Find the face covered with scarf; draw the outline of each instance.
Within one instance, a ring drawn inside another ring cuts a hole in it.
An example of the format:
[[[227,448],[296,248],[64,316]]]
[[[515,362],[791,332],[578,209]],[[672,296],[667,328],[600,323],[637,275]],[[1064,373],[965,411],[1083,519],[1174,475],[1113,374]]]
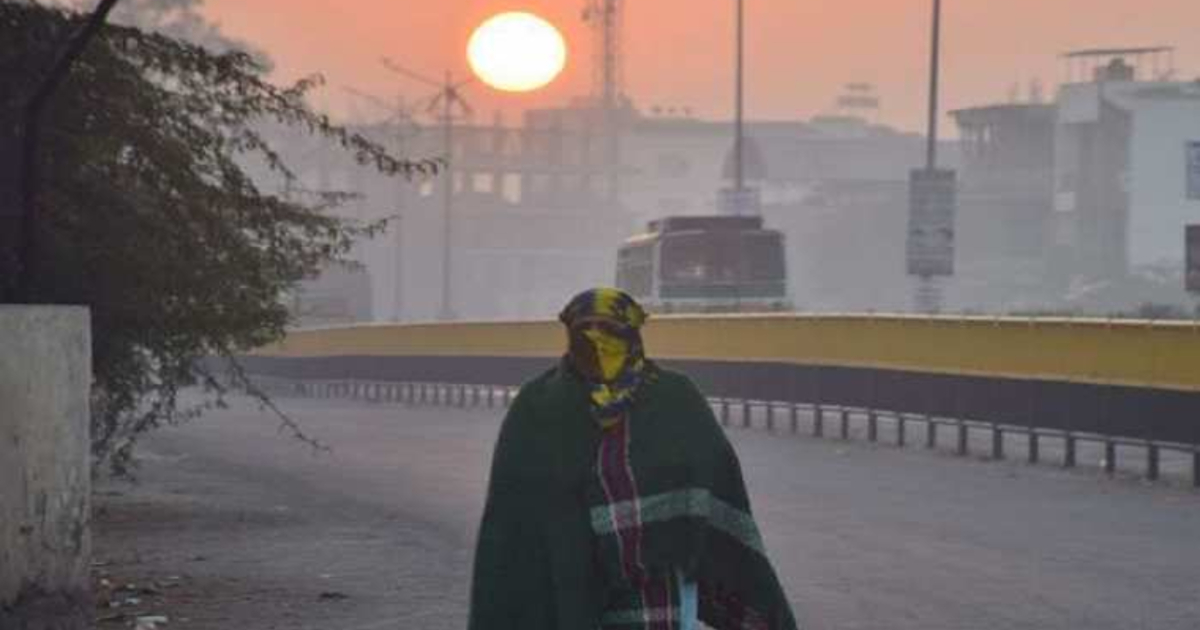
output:
[[[653,372],[651,364],[645,359],[639,330],[647,318],[645,311],[630,296],[616,289],[599,288],[583,292],[571,300],[558,317],[568,328],[569,348],[567,358],[573,368],[590,386],[593,412],[603,426],[612,422],[631,407],[637,393]]]

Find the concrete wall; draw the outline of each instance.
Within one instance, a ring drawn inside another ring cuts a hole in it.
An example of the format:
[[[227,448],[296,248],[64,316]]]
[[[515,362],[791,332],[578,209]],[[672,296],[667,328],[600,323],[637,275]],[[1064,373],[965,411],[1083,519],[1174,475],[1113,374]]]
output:
[[[90,469],[89,464],[89,392],[91,377],[90,322],[87,309],[75,307],[4,306],[0,306],[0,628],[27,630],[71,630],[89,627],[88,591],[90,555],[89,524]]]

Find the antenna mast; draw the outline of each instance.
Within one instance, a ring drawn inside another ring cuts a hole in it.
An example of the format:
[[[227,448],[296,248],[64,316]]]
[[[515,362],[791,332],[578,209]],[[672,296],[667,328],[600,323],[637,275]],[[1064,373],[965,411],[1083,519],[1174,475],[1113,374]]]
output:
[[[591,26],[594,36],[593,80],[593,95],[605,109],[617,109],[623,96],[623,69],[622,32],[624,8],[624,0],[588,0],[583,13],[584,21]]]
[[[604,169],[607,181],[607,201],[614,205],[620,201],[619,157],[620,153],[620,112],[625,104],[622,41],[624,0],[587,0],[583,13],[583,19],[592,29],[594,42],[592,95],[599,108],[602,119],[604,148]]]

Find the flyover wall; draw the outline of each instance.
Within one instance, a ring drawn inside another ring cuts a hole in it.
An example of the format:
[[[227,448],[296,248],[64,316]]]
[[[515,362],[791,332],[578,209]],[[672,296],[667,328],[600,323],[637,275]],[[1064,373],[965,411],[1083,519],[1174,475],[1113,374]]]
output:
[[[932,437],[939,423],[956,425],[961,446],[971,424],[989,427],[1001,449],[1004,431],[1028,434],[1031,461],[1038,459],[1038,437],[1049,435],[1064,438],[1066,466],[1074,465],[1076,439],[1104,441],[1110,470],[1118,444],[1146,446],[1148,476],[1157,477],[1159,446],[1192,455],[1195,483],[1200,485],[1200,325],[1194,322],[854,315],[777,315],[658,316],[646,326],[645,339],[649,356],[689,374],[710,397],[768,407],[791,406],[794,431],[797,405],[809,405],[819,419],[825,409],[866,415],[874,432],[878,413],[889,413],[900,425],[900,442],[909,415],[926,424]],[[562,352],[566,342],[560,323],[546,321],[354,326],[294,331],[281,343],[245,359],[252,373],[298,381],[408,382],[514,386],[537,374]]]

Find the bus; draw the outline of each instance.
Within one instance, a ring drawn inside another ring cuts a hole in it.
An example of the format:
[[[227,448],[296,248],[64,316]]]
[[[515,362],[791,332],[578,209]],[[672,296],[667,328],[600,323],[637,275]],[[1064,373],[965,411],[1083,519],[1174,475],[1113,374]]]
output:
[[[626,240],[618,250],[616,286],[640,301],[651,312],[676,313],[760,312],[792,310],[787,290],[784,236],[780,231],[764,228],[762,216],[672,216],[649,222],[647,230]]]

